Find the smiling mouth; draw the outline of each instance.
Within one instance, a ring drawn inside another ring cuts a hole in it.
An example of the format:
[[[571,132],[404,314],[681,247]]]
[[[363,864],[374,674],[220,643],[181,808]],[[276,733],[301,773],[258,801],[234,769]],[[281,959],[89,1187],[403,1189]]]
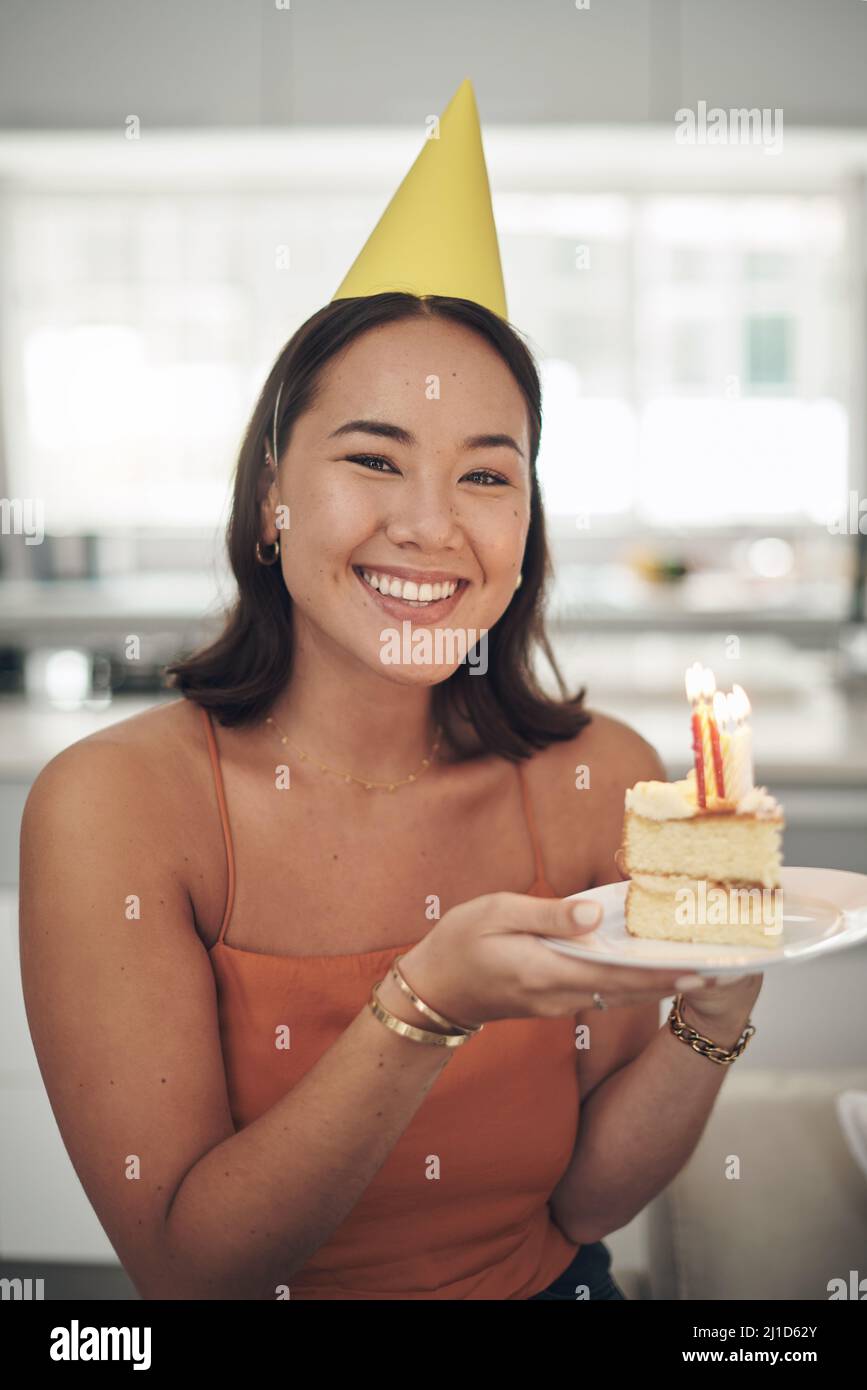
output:
[[[366,591],[392,614],[439,617],[450,611],[459,601],[470,581],[464,579],[433,583],[425,581],[418,582],[403,580],[385,573],[368,570],[360,566],[353,566],[353,571]]]

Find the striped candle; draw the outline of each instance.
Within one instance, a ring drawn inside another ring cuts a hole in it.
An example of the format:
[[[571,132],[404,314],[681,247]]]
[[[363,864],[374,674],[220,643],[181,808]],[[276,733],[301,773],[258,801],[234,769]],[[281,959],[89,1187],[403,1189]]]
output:
[[[754,787],[752,752],[752,740],[749,716],[751,709],[749,701],[741,686],[735,684],[728,698],[729,716],[733,724],[733,731],[731,735],[732,759],[734,767],[735,784],[733,796],[737,801]]]
[[[721,794],[725,800],[730,801],[732,790],[735,784],[734,777],[734,765],[732,755],[731,740],[728,729],[729,714],[727,697],[722,691],[716,691],[713,698],[714,718],[719,731],[719,736],[722,774]]]
[[[707,782],[705,774],[704,735],[701,692],[702,688],[702,668],[700,663],[694,663],[685,673],[686,692],[691,708],[692,745],[696,780],[696,796],[698,808],[705,809],[707,805]]]
[[[708,731],[710,748],[709,761],[718,800],[725,800],[724,778],[719,731],[715,716],[716,681],[713,671],[709,668],[704,668],[703,675],[702,692],[705,708],[705,720]]]

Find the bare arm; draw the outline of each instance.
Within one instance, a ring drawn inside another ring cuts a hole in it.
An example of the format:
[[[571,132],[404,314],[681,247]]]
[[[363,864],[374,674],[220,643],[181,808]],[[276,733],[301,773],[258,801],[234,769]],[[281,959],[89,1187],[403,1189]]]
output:
[[[584,1106],[574,1155],[551,1200],[560,1226],[571,1240],[587,1244],[623,1227],[680,1172],[697,1145],[729,1067],[711,1062],[675,1037],[664,1025],[640,1054],[597,1087]],[[684,1018],[723,1047],[733,1047],[746,1023],[749,1010],[714,1019],[712,1025],[684,1007]]]
[[[88,739],[55,758],[37,778],[25,808],[21,845],[21,968],[28,1019],[42,1075],[70,1159],[122,1263],[144,1298],[273,1299],[352,1210],[411,1120],[454,1050],[416,1043],[387,1030],[365,1006],[333,1045],[289,1093],[253,1123],[235,1134],[228,1103],[218,1028],[214,979],[206,952],[195,931],[189,897],[163,817],[146,808],[159,807],[153,770],[128,750]],[[398,1017],[431,1029],[389,980],[381,988],[382,1000]]]

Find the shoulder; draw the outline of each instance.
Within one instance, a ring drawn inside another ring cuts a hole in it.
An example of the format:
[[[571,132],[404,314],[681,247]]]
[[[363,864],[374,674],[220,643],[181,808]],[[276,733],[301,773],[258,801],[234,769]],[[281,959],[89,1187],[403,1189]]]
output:
[[[22,830],[46,823],[60,824],[73,815],[78,822],[105,818],[127,809],[140,827],[152,819],[155,825],[166,826],[173,808],[179,804],[177,795],[192,763],[191,753],[201,745],[205,735],[200,711],[184,698],[156,706],[116,722],[67,746],[45,765],[34,780],[25,803]]]
[[[110,959],[111,924],[128,895],[161,907],[157,917],[166,944],[177,938],[177,925],[191,925],[190,907],[196,861],[191,809],[198,795],[192,747],[186,750],[192,717],[203,723],[196,710],[157,706],[77,741],[52,758],[36,777],[25,803],[20,829],[20,941],[30,951],[46,932],[55,942],[59,925],[74,950],[96,941],[99,951]]]
[[[566,895],[601,882],[609,882],[619,876],[612,859],[621,841],[625,791],[639,780],[666,780],[665,768],[654,747],[632,727],[600,711],[588,710],[592,720],[571,739],[552,744],[535,756],[527,766],[527,777],[540,825],[540,834],[552,887]]]
[[[580,760],[587,767],[592,781],[593,773],[603,785],[620,787],[624,790],[639,780],[666,779],[665,769],[654,747],[640,734],[628,724],[596,710],[589,710],[591,721],[572,742],[574,746],[572,751],[583,754]]]
[[[623,792],[639,780],[666,780],[665,769],[657,752],[646,739],[628,724],[596,710],[588,710],[592,720],[571,739],[551,744],[534,758],[532,775],[549,796],[565,796],[577,789],[591,790],[595,786],[602,792]]]
[[[41,771],[37,780],[49,776],[56,777],[73,768],[80,769],[88,764],[114,759],[119,763],[127,762],[132,765],[144,759],[151,765],[160,766],[171,763],[180,751],[188,746],[192,736],[200,742],[204,737],[202,716],[198,707],[184,697],[155,705],[134,715],[117,720],[69,745],[49,761]]]

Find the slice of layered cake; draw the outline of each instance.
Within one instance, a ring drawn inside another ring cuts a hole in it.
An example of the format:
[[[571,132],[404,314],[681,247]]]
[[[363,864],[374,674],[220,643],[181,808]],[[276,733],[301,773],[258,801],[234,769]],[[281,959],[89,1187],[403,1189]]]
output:
[[[626,928],[632,935],[656,939],[778,947],[783,941],[783,907],[780,871],[784,815],[779,802],[763,787],[753,786],[747,719],[749,704],[739,686],[731,697],[715,696],[713,673],[699,668],[691,686],[687,672],[687,689],[692,701],[695,765],[684,779],[674,782],[642,781],[626,791],[621,862],[630,879],[625,908]],[[729,728],[727,700],[733,701],[734,718]]]
[[[782,936],[781,847],[784,818],[780,804],[763,788],[754,787],[735,807],[703,810],[697,804],[694,772],[680,782],[640,782],[626,792],[622,861],[630,880],[626,900],[626,927],[632,935],[661,939],[768,946],[780,945]]]

